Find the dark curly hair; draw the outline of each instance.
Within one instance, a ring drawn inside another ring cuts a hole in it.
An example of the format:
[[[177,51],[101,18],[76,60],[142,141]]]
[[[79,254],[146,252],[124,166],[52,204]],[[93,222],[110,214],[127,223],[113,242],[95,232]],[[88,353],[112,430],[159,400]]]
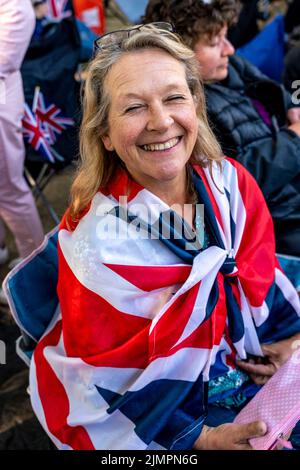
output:
[[[229,27],[237,20],[240,9],[240,3],[236,0],[213,0],[209,1],[197,0],[149,0],[144,17],[142,19],[143,23],[162,21],[169,21],[174,25],[177,33],[180,34],[186,44],[193,49],[195,45],[201,37],[205,36],[209,39],[218,34],[225,25]]]

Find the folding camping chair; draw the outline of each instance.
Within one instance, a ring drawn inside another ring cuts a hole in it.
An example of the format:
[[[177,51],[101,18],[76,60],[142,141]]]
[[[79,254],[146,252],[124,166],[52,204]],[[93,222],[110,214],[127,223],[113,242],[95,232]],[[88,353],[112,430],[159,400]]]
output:
[[[69,17],[58,21],[49,21],[45,26],[41,35],[37,38],[32,39],[25,57],[21,70],[23,80],[25,99],[29,109],[38,116],[42,126],[46,129],[50,142],[50,152],[52,159],[47,157],[49,152],[44,156],[45,146],[36,141],[26,142],[25,177],[36,199],[40,198],[53,220],[57,224],[58,218],[51,204],[44,194],[44,189],[55,175],[75,160],[78,154],[78,130],[80,119],[80,84],[74,79],[81,57],[81,44],[75,17]],[[39,91],[37,108],[34,104],[37,87]]]
[[[58,226],[45,237],[43,244],[19,264],[8,274],[3,283],[3,288],[8,300],[11,313],[14,319],[21,331],[21,335],[16,342],[16,351],[19,357],[29,366],[33,351],[37,343],[47,328],[56,312],[58,305],[58,299],[56,291],[58,267],[57,250],[57,244]]]

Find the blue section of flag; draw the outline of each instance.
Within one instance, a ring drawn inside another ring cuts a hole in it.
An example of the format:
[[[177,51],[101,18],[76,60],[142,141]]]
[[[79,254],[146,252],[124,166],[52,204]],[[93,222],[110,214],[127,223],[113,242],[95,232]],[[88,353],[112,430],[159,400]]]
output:
[[[291,336],[299,332],[300,332],[300,318],[291,304],[287,301],[279,287],[274,283],[269,290],[265,301],[269,309],[269,315],[265,322],[257,328],[257,333],[261,343],[267,342],[272,343]]]
[[[229,367],[224,363],[221,356],[224,354],[224,349],[220,350],[219,350],[216,356],[215,362],[212,366],[210,370],[210,374],[209,378],[212,379],[213,379],[222,375],[228,372],[229,371]]]
[[[127,392],[123,395],[111,391],[97,386],[96,387],[99,393],[102,397],[110,406],[107,412],[112,413],[118,410],[120,411],[135,424],[135,431],[142,441],[148,444],[153,440],[164,447],[170,449],[172,448],[183,449],[191,448],[201,431],[201,425],[206,411],[204,403],[202,402],[204,385],[201,377],[194,383],[181,380],[157,380],[152,382],[140,390],[132,392]]]

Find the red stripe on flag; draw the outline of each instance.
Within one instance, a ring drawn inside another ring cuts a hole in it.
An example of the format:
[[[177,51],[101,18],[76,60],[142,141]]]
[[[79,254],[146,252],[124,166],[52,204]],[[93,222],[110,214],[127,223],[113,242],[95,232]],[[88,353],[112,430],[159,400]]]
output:
[[[57,5],[56,4],[56,0],[50,0],[51,12],[52,16],[56,18],[59,16],[58,11]]]
[[[200,285],[200,283],[196,285],[184,295],[179,297],[176,303],[169,309],[167,318],[166,313],[151,333],[152,348],[151,346],[152,353],[151,360],[163,356],[168,356],[184,348],[197,348],[210,349],[215,345],[220,344],[222,336],[224,332],[227,312],[223,278],[220,273],[217,278],[218,288],[218,298],[216,306],[213,309],[209,318],[203,321],[186,339],[170,350],[173,344],[176,344],[182,333],[183,329],[186,324],[194,306]]]
[[[145,291],[149,291],[178,284],[183,284],[188,277],[191,271],[191,266],[140,266],[128,265],[104,264],[116,273],[138,288]]]
[[[127,202],[132,201],[139,192],[145,188],[130,178],[126,170],[122,169],[123,168],[118,168],[114,176],[105,187],[100,188],[101,192],[105,195],[112,195],[118,202],[120,197],[127,197]]]
[[[62,324],[60,320],[51,332],[40,341],[35,349],[34,356],[36,367],[37,385],[40,398],[44,412],[47,425],[50,432],[61,442],[68,445],[75,450],[95,450],[92,442],[87,432],[83,426],[69,426],[67,420],[70,409],[69,400],[64,388],[46,359],[43,351],[46,346],[57,346],[61,335],[61,328]]]
[[[227,159],[237,170],[238,184],[241,197],[247,214],[241,242],[239,249],[236,256],[236,261],[239,272],[239,277],[246,295],[253,307],[258,307],[262,305],[270,288],[274,281],[275,257],[275,243],[273,223],[262,193],[255,180],[246,169],[236,161],[231,159]]]
[[[180,295],[159,320],[150,335],[150,346],[151,360],[154,360],[155,358],[170,354],[170,350],[179,339],[193,311],[200,285],[200,283],[198,283],[184,294]]]
[[[59,229],[62,230],[62,229],[72,231],[74,231],[81,219],[89,212],[91,206],[90,202],[80,213],[75,220],[72,219],[70,213],[70,208],[67,209],[60,223]]]
[[[69,267],[60,249],[59,250],[59,273],[58,292],[63,318],[64,340],[67,355],[71,356],[80,357],[86,362],[94,366],[127,367],[141,368],[145,367],[148,361],[148,337],[151,320],[119,311],[97,294],[84,287],[77,279]]]

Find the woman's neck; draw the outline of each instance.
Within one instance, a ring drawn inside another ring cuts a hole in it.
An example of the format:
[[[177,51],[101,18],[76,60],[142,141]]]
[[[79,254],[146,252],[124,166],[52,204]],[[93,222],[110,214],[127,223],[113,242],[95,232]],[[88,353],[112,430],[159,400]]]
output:
[[[189,169],[187,168],[177,178],[167,181],[153,181],[153,184],[149,184],[145,185],[145,188],[157,196],[169,206],[178,205],[183,206],[191,202],[190,190],[189,185],[189,178],[188,173]]]
[[[191,227],[195,224],[193,224],[195,212],[195,192],[190,179],[191,177],[188,173],[189,169],[187,167],[187,171],[183,175],[182,181],[177,180],[176,182],[172,181],[168,182],[164,182],[163,185],[160,185],[156,188],[147,188],[154,194],[162,200],[179,215],[186,220]]]
[[[183,205],[188,202],[187,198],[186,179],[184,179],[183,183],[179,184],[175,182],[164,182],[162,187],[153,188],[153,190],[150,189],[154,194],[171,207],[175,205]]]

